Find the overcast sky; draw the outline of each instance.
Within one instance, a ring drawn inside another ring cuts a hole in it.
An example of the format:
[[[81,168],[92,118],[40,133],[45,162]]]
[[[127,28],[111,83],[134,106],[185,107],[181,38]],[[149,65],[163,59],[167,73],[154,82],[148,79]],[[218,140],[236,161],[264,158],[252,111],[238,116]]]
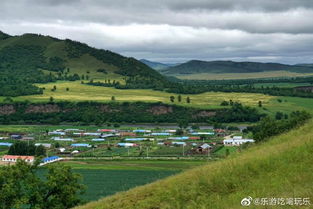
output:
[[[129,56],[157,61],[174,63],[192,59],[211,60],[224,60],[296,63],[313,63],[313,0],[160,0],[154,1],[150,0],[0,0],[0,30],[13,35],[17,35],[25,33],[39,33],[64,39],[68,38],[84,42],[94,47],[108,49]]]

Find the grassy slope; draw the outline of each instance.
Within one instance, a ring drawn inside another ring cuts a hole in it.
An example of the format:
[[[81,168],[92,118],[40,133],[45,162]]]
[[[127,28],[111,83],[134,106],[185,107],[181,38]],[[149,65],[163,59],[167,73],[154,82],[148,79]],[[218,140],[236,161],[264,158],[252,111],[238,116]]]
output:
[[[117,208],[129,209],[158,208],[166,209],[185,208],[192,209],[207,208],[222,209],[243,208],[240,204],[241,199],[245,197],[250,196],[254,198],[259,197],[310,197],[312,202],[313,194],[313,169],[312,165],[313,159],[313,120],[302,127],[285,134],[275,137],[267,142],[253,147],[239,154],[232,155],[227,159],[208,164],[204,166],[193,169],[172,177],[167,178],[148,185],[139,187],[77,208],[78,209],[104,209],[108,208],[112,209]],[[281,208],[294,208],[294,206],[281,206]],[[259,208],[269,208],[268,207],[256,206]]]

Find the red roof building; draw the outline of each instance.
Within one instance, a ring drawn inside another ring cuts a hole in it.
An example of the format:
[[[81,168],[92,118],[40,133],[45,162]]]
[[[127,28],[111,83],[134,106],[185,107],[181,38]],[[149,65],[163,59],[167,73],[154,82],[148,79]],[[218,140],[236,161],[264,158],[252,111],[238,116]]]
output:
[[[35,158],[33,157],[35,156],[25,156],[9,155],[5,155],[2,157],[2,161],[5,162],[15,162],[19,159],[24,161],[28,163],[33,163]]]
[[[97,131],[104,132],[115,132],[115,130],[111,129],[100,129]]]

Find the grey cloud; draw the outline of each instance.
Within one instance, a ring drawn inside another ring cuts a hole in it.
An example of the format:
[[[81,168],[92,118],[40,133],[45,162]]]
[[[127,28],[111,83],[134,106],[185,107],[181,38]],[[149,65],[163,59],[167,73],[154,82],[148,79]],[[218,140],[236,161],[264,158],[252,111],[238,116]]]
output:
[[[162,0],[155,1],[139,0],[43,0],[0,0],[0,30],[14,34],[21,34],[27,32],[39,33],[64,38],[76,39],[96,47],[110,49],[128,56],[171,62],[193,59],[204,59],[208,60],[217,59],[253,60],[275,60],[292,63],[305,60],[311,61],[313,52],[313,0],[265,0],[261,1],[247,0]]]

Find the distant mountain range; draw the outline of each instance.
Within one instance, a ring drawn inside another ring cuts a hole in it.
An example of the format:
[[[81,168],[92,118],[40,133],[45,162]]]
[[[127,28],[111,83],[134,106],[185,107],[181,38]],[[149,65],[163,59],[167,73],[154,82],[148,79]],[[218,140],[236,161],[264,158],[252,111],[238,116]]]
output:
[[[154,69],[158,71],[161,70],[171,67],[178,65],[179,64],[171,64],[158,62],[154,62],[146,59],[140,59],[141,62]]]
[[[167,75],[187,74],[210,73],[251,73],[273,71],[287,71],[301,73],[313,73],[313,64],[307,64],[291,65],[276,63],[271,63],[249,62],[245,62],[223,61],[208,61],[192,60],[185,63],[163,69],[160,72]]]

